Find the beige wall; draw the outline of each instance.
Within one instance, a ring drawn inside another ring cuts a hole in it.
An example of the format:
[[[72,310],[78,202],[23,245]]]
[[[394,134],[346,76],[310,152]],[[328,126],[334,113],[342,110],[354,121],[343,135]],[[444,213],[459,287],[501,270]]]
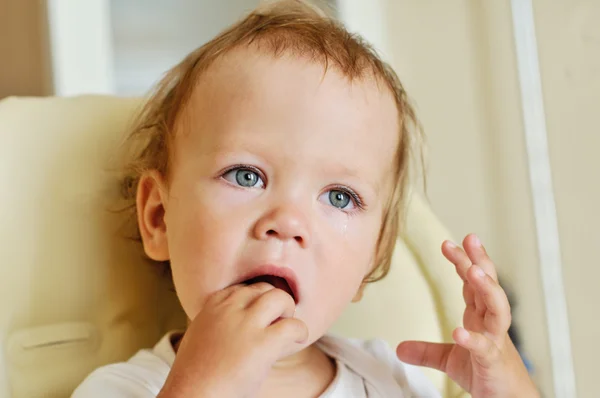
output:
[[[600,230],[600,129],[598,121],[600,110],[600,2],[593,0],[584,1],[562,0],[545,1],[539,0],[534,2],[537,24],[541,69],[547,118],[549,142],[563,255],[563,269],[569,310],[573,353],[579,397],[597,397],[597,366],[600,355]]]
[[[522,333],[527,352],[536,367],[535,379],[547,397],[553,396],[551,368],[527,164],[512,27],[510,3],[506,1],[493,2],[410,0],[389,0],[387,4],[388,44],[394,65],[416,103],[429,140],[428,194],[434,209],[458,238],[472,231],[479,233],[497,264],[501,274],[517,295],[516,322]],[[597,1],[535,0],[534,4],[545,98],[549,139],[563,256],[563,262],[579,397],[593,397],[597,388],[594,378],[596,359],[600,354],[600,325],[595,309],[600,300],[600,268],[596,263],[600,256],[599,211],[600,197],[600,132],[594,116],[600,111],[600,18],[600,5]]]
[[[43,0],[0,0],[0,98],[12,95],[46,95],[51,93],[51,78],[45,18],[45,5]]]

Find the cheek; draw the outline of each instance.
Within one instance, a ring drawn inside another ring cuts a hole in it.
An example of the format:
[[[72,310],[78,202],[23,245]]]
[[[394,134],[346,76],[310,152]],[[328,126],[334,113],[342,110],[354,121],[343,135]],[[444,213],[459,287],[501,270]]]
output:
[[[320,248],[320,254],[323,258],[317,263],[322,264],[319,279],[322,291],[336,292],[336,296],[342,301],[350,301],[353,297],[364,278],[370,271],[372,266],[380,227],[380,219],[375,215],[349,216],[342,213],[343,219],[329,222],[330,226],[327,230],[327,237],[321,236],[318,240],[324,243]]]
[[[247,222],[245,212],[235,210],[240,209],[239,205],[251,200],[252,194],[227,187],[223,187],[223,183],[213,181],[202,184],[186,184],[186,189],[178,190],[170,201],[168,223],[170,249],[182,249],[198,254],[207,249],[213,252],[230,251],[222,249],[228,249],[246,234],[247,228]],[[229,247],[222,247],[229,243]]]
[[[359,215],[351,215],[336,210],[327,220],[328,226],[328,238],[327,251],[330,253],[335,253],[336,263],[341,262],[347,265],[340,264],[338,267],[343,268],[350,274],[360,274],[364,275],[370,271],[370,265],[373,259],[381,223],[381,217],[378,216],[378,211],[374,210],[369,214]]]
[[[324,334],[339,317],[355,296],[364,278],[370,270],[374,255],[378,229],[378,224],[361,223],[349,219],[346,228],[338,230],[339,234],[330,234],[329,239],[320,240],[323,244],[319,251],[320,258],[316,263],[317,269],[313,294],[306,306],[306,312],[302,309],[299,316],[307,322],[312,340],[317,339]]]
[[[170,200],[167,218],[167,231],[172,272],[176,291],[187,316],[193,319],[209,295],[227,286],[231,279],[237,251],[232,249],[241,247],[247,233],[247,228],[244,224],[243,214],[237,214],[231,211],[230,203],[237,198],[219,196],[218,192],[206,190],[189,190],[176,195]]]

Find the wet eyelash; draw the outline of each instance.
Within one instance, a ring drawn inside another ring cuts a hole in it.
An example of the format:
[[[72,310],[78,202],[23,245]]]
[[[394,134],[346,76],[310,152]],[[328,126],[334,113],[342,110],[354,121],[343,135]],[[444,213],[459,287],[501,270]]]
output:
[[[355,191],[348,187],[344,186],[334,186],[329,190],[337,190],[345,193],[349,195],[352,199],[357,207],[362,210],[366,209],[366,206],[361,196]]]

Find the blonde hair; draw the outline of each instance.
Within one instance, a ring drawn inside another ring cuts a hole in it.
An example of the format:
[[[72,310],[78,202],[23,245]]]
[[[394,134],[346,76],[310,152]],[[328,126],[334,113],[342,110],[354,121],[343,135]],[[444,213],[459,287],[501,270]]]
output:
[[[384,211],[373,269],[365,278],[365,283],[380,280],[389,272],[393,252],[404,212],[404,200],[408,183],[412,148],[422,138],[415,115],[400,81],[390,66],[381,60],[374,50],[358,36],[351,34],[341,25],[331,18],[327,17],[323,11],[300,0],[283,0],[264,5],[260,7],[210,41],[188,55],[185,59],[165,74],[138,115],[126,143],[130,151],[129,160],[124,169],[125,175],[122,181],[122,197],[131,204],[127,208],[131,213],[131,221],[135,223],[136,239],[140,239],[135,213],[135,196],[141,176],[146,170],[157,170],[168,178],[170,166],[169,156],[173,142],[175,126],[182,111],[185,107],[200,76],[219,58],[236,49],[254,45],[257,50],[278,57],[289,55],[303,58],[324,65],[325,73],[330,66],[350,81],[374,77],[377,82],[382,83],[390,90],[397,105],[400,137],[394,166],[395,178],[394,187]],[[165,262],[168,271],[170,263]]]

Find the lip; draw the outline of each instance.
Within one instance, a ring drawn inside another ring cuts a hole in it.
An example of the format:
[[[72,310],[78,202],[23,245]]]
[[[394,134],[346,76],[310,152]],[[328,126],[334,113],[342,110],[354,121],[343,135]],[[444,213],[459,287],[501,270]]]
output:
[[[297,278],[295,272],[291,268],[272,265],[264,265],[254,268],[237,280],[234,284],[238,284],[248,280],[264,275],[270,275],[282,278],[287,282],[294,296],[295,303],[298,304],[300,300],[300,295]]]

